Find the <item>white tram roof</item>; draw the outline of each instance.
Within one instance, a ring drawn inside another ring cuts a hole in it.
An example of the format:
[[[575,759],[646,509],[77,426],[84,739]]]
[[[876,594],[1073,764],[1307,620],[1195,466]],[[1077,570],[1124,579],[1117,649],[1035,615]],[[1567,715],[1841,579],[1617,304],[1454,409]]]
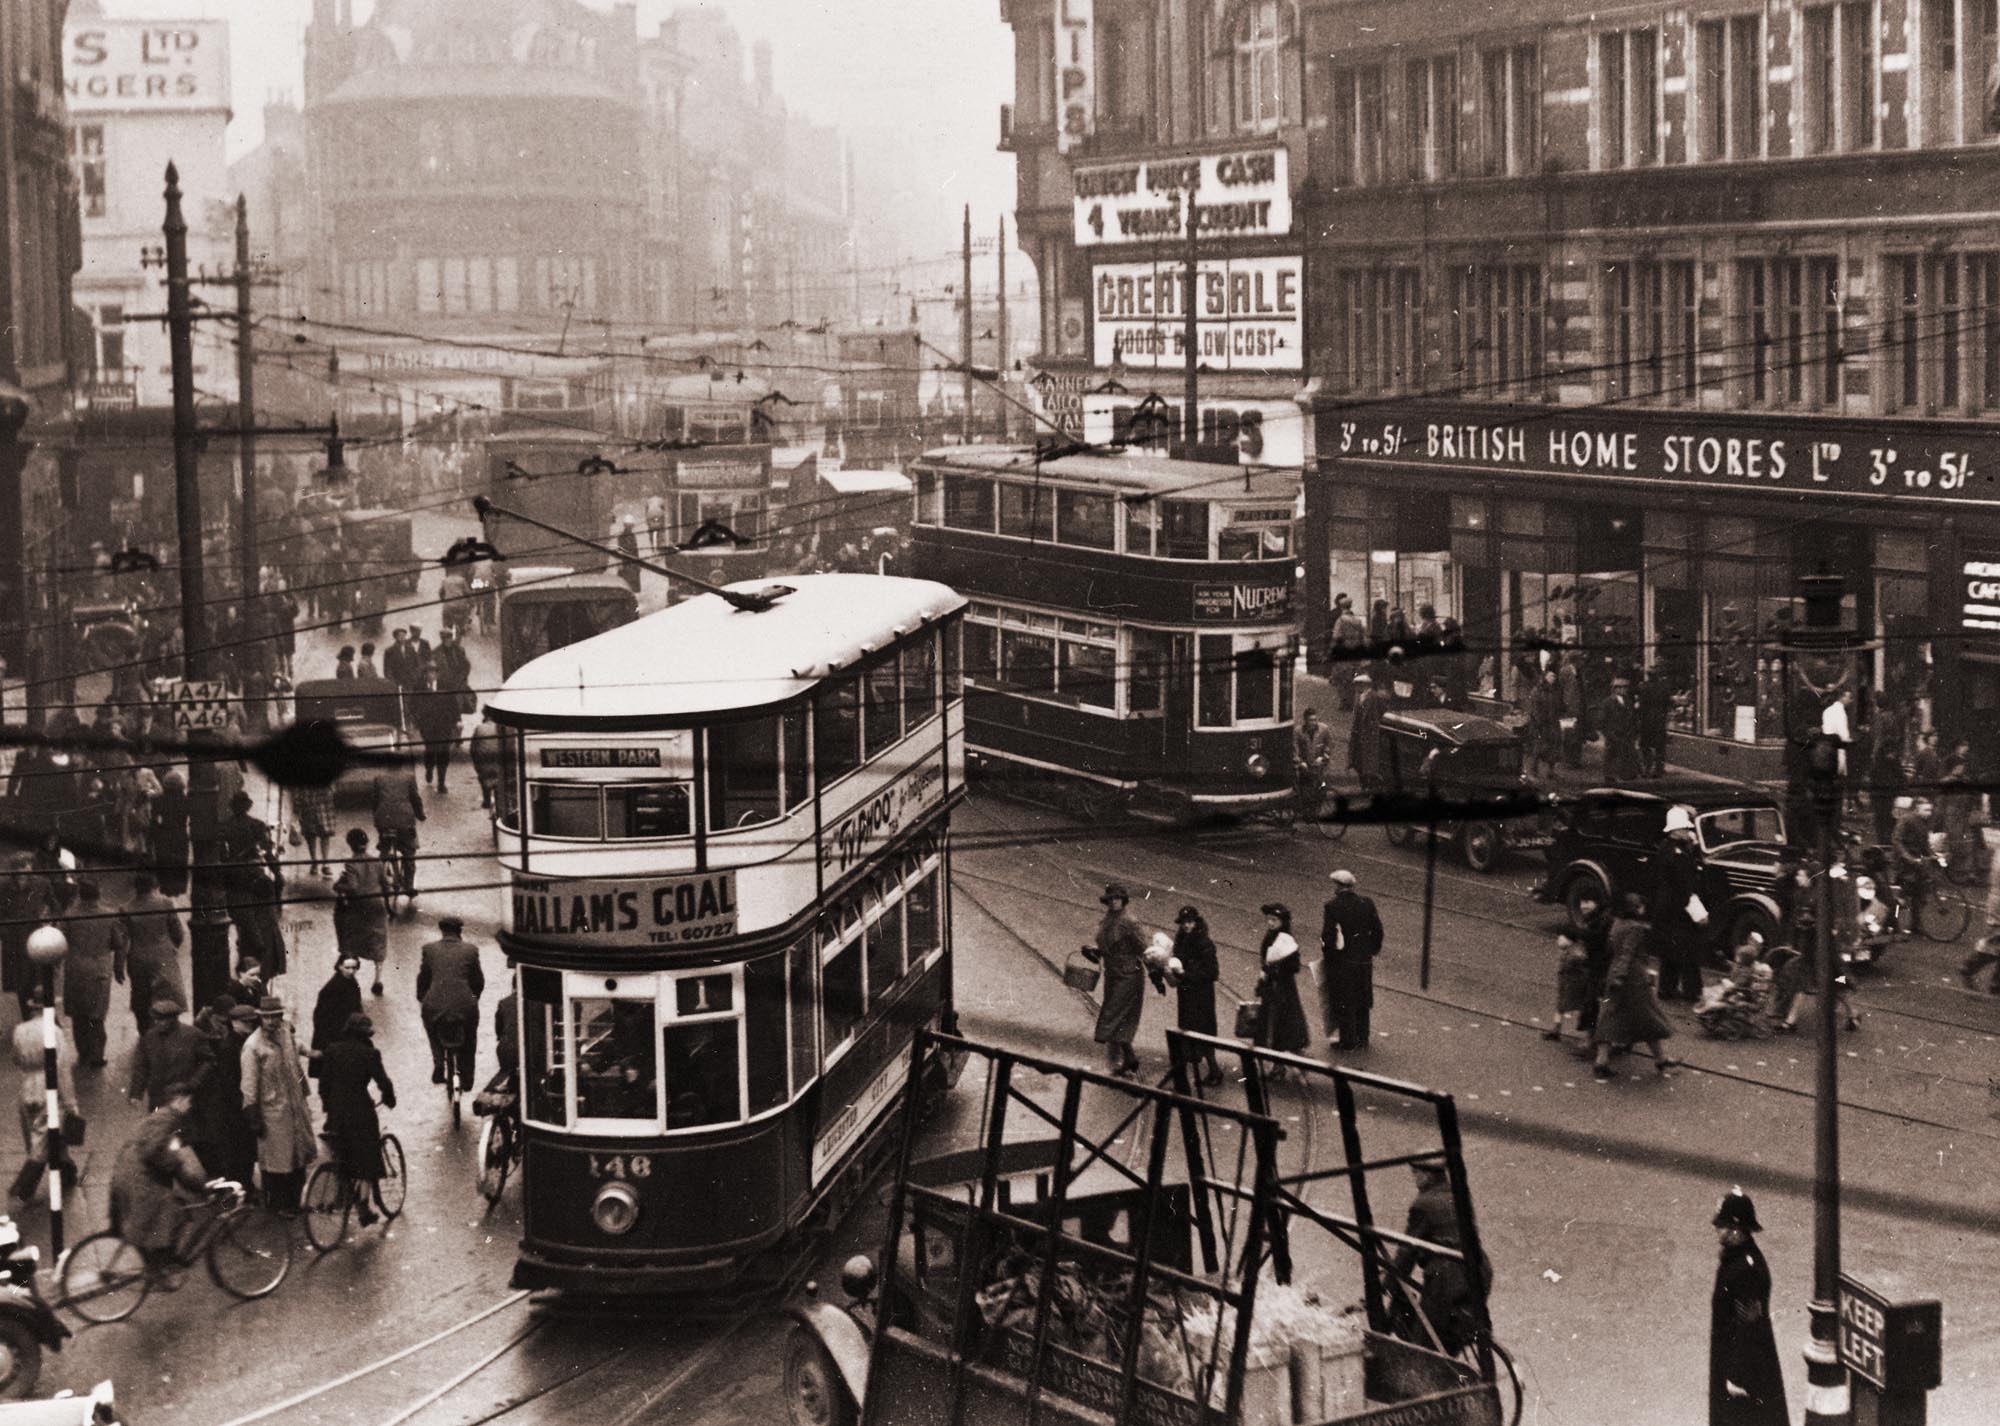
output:
[[[717,595],[705,594],[539,657],[522,666],[487,703],[487,711],[503,724],[550,728],[669,726],[705,716],[784,703],[916,629],[965,607],[965,598],[944,585],[930,581],[864,574],[816,574],[737,582],[727,588],[749,594],[778,585],[791,590],[766,610],[737,610]]]
[[[1141,454],[1074,454],[1036,463],[1033,446],[984,444],[927,450],[915,464],[926,466],[946,466],[961,471],[1032,478],[1038,470],[1042,479],[1065,481],[1117,491],[1123,496],[1160,496],[1222,501],[1252,500],[1264,503],[1295,500],[1301,488],[1301,475],[1297,467],[1273,468],[1228,465]]]

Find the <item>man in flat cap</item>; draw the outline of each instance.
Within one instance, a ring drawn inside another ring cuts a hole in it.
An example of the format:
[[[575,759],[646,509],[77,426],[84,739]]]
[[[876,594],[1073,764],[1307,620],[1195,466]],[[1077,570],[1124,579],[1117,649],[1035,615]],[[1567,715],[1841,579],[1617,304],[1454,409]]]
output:
[[[1323,906],[1321,990],[1329,1050],[1353,1051],[1367,1049],[1370,1035],[1370,1011],[1372,1007],[1372,962],[1383,946],[1383,928],[1374,902],[1357,891],[1355,874],[1343,868],[1330,874],[1336,892]]]

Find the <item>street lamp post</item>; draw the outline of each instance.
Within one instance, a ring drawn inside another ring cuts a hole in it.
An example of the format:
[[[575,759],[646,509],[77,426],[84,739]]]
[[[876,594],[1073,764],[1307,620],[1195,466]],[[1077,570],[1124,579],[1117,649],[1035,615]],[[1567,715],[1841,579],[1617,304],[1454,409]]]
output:
[[[51,1262],[61,1259],[64,1249],[63,1205],[66,1153],[64,1149],[58,1051],[60,1042],[56,1008],[56,969],[68,955],[69,945],[63,931],[52,925],[44,925],[29,935],[25,950],[31,961],[43,970],[43,1063],[46,1103],[45,1173],[50,1205]]]

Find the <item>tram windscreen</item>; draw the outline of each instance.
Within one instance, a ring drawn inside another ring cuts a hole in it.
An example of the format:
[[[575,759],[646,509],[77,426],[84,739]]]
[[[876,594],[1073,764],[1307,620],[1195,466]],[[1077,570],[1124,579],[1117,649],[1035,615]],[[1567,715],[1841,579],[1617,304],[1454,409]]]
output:
[[[676,1129],[735,1122],[742,1117],[738,1064],[739,1022],[733,1018],[670,1024],[663,1032],[668,1092],[667,1128]]]
[[[689,784],[681,782],[649,782],[627,784],[611,783],[604,786],[606,838],[610,840],[662,837],[683,837],[690,834],[692,819]]]
[[[578,997],[571,1002],[571,1022],[576,1028],[576,1105],[578,1118],[653,1119],[657,1114],[658,1063],[654,1045],[654,1002],[649,999]]]

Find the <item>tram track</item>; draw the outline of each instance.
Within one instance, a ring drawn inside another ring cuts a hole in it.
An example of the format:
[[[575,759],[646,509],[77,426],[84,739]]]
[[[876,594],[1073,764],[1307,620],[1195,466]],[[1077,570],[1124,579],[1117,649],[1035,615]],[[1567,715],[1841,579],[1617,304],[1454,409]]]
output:
[[[1545,1025],[1500,1011],[1456,1001],[1395,983],[1377,974],[1377,991],[1501,1024],[1539,1032]],[[988,872],[971,870],[962,857],[954,861],[954,881],[969,879],[1046,902],[1052,900],[1074,906],[1088,916],[1096,913],[1081,893],[1065,896],[1046,883],[1033,886]],[[1989,1139],[2000,1139],[2000,1131],[1977,1124],[1952,1123],[1843,1098],[1843,1108],[1900,1123]],[[1950,1084],[1985,1099],[1990,1091],[1987,1079],[1901,1065],[1885,1057],[1870,1062],[1883,1071],[1905,1077],[1927,1087]],[[1684,1062],[1689,1070],[1791,1097],[1809,1098],[1812,1090],[1761,1077],[1738,1067]],[[1451,914],[1540,935],[1543,928],[1493,914],[1452,908]],[[1255,905],[1210,893],[1208,903],[1249,916],[1255,914]],[[1421,907],[1422,896],[1375,888],[1372,893],[1380,899]],[[1433,950],[1433,963],[1478,970],[1476,963]],[[1111,870],[1084,861],[1064,870],[1109,876]],[[1893,1017],[1904,1014],[1891,1008],[1869,1006],[1869,1016]],[[1062,969],[1036,948],[1028,948],[1058,976]],[[1989,1036],[1990,1030],[1942,1022],[1976,1035]],[[1937,1019],[1912,1012],[1906,1018],[1938,1024]],[[1223,979],[1218,986],[1233,993],[1236,989]],[[1151,840],[1142,828],[1133,840]],[[1236,951],[1250,953],[1246,946],[1230,946]],[[1017,941],[1023,939],[1009,927],[1009,934]],[[1004,925],[1005,919],[982,907]],[[1051,848],[1060,843],[1051,836]]]

